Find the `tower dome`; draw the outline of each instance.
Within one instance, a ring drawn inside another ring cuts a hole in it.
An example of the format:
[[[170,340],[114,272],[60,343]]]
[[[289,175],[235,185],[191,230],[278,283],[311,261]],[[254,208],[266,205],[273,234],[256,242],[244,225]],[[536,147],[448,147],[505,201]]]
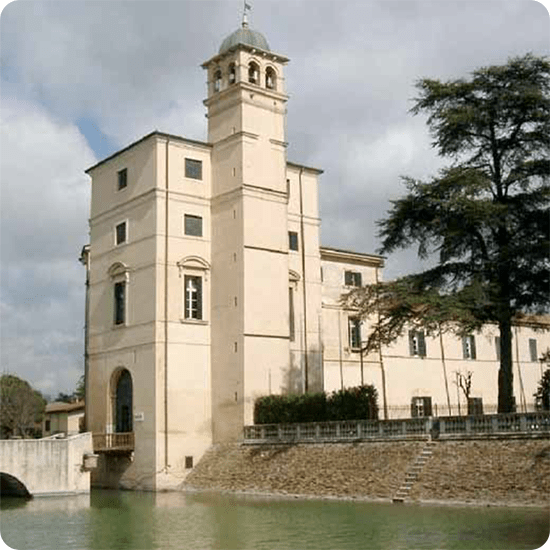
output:
[[[248,24],[243,21],[242,27],[235,31],[223,40],[218,53],[222,54],[239,44],[243,44],[266,51],[270,51],[268,43],[265,37],[259,32],[248,28]]]

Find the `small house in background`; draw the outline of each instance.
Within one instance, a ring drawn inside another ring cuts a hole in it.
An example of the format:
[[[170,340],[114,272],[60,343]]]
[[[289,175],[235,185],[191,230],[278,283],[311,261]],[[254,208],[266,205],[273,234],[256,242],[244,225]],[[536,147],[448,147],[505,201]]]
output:
[[[43,437],[54,435],[58,433],[63,433],[67,435],[74,435],[80,432],[84,422],[85,402],[82,401],[72,403],[58,402],[51,403],[46,406],[43,424]]]

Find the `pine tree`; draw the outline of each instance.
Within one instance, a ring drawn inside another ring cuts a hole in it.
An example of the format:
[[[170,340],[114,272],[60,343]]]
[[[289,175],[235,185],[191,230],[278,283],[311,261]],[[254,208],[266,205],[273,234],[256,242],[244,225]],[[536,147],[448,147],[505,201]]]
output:
[[[448,81],[422,79],[416,85],[419,95],[412,110],[412,114],[428,114],[427,123],[439,155],[451,160],[450,165],[427,182],[404,177],[407,192],[404,197],[394,201],[386,219],[379,222],[382,255],[417,244],[419,257],[426,258],[434,254],[438,261],[435,267],[390,283],[357,293],[347,299],[367,314],[372,312],[375,301],[382,308],[387,329],[393,324],[393,331],[377,334],[379,339],[395,337],[403,327],[403,320],[432,323],[432,328],[449,322],[470,329],[488,322],[497,323],[500,333],[500,364],[498,382],[498,412],[514,411],[511,334],[513,320],[522,314],[546,311],[549,304],[549,197],[550,64],[547,59],[528,54],[509,60],[505,65],[480,68],[472,73],[471,78]]]

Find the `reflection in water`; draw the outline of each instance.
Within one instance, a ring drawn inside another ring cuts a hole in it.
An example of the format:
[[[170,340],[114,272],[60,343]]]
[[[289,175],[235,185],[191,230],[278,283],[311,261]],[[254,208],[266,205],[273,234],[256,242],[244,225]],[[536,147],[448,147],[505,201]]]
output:
[[[258,550],[307,548],[318,549],[352,549],[375,548],[396,550],[413,548],[440,549],[532,549],[540,547],[548,538],[549,524],[547,511],[538,509],[518,509],[400,505],[346,501],[307,500],[212,494],[148,493],[97,490],[88,495],[73,497],[37,498],[28,502],[3,499],[0,527],[4,541],[11,547],[21,549],[67,550],[82,549],[99,550],[178,549],[251,549]]]
[[[154,507],[154,495],[150,493],[133,493],[122,491],[93,491],[89,519],[90,540],[88,546],[91,550],[155,548],[153,543]]]

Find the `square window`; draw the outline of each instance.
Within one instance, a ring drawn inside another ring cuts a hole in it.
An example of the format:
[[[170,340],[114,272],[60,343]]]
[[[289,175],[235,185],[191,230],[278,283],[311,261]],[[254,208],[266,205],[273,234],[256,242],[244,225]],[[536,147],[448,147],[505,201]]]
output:
[[[127,239],[126,222],[122,222],[122,223],[117,224],[115,230],[115,239],[116,245],[119,245],[125,243]]]
[[[189,319],[202,320],[202,278],[198,276],[185,275],[184,280],[184,290],[185,294],[184,305],[185,309],[184,314],[184,319]]]
[[[413,397],[411,401],[411,417],[415,418],[422,417],[427,417],[432,416],[432,400],[430,396],[424,396],[420,397]]]
[[[362,277],[360,272],[349,271],[345,271],[345,286],[360,287],[362,286]]]
[[[298,246],[298,233],[296,232],[290,231],[288,232],[289,240],[289,249],[292,250],[297,251],[299,250]]]
[[[185,214],[184,217],[184,231],[186,235],[202,237],[203,233],[202,232],[202,217],[198,216],[191,215]]]
[[[185,177],[200,180],[202,180],[202,161],[198,160],[187,158],[185,160]]]
[[[120,325],[125,323],[125,296],[126,294],[125,289],[126,283],[123,281],[114,283],[114,325]]]
[[[349,334],[349,345],[351,349],[356,350],[361,349],[361,320],[358,318],[349,318],[348,322]]]
[[[125,168],[117,172],[118,180],[118,190],[121,190],[127,187],[127,169]]]

